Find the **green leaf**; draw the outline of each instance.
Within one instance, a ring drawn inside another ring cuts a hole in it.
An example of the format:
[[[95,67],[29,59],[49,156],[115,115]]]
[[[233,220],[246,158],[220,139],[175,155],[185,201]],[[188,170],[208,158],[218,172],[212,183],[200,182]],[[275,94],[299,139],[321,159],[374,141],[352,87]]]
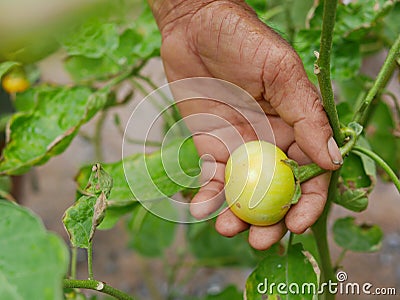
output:
[[[335,27],[333,39],[332,58],[331,72],[333,79],[342,80],[353,78],[358,75],[361,64],[363,53],[361,51],[361,47],[364,42],[371,42],[365,37],[376,28],[378,23],[382,23],[382,17],[389,13],[395,1],[385,0],[368,0],[363,2],[354,1],[346,5],[340,2],[337,8]],[[315,58],[312,51],[319,51],[321,29],[323,9],[323,0],[320,3],[313,12],[312,17],[309,22],[309,28],[301,30],[296,36],[294,45],[304,63],[307,73],[311,79],[315,81],[315,75],[313,75],[313,65]]]
[[[8,176],[0,176],[0,200],[4,199],[5,200],[14,201],[14,199],[12,195],[9,193],[11,193],[12,185],[11,178]]]
[[[15,114],[11,120],[7,138],[9,142],[7,144],[0,159],[0,174],[18,175],[28,171],[32,166],[43,164],[53,156],[60,154],[65,150],[77,133],[81,125],[88,121],[91,117],[107,103],[107,91],[103,90],[93,93],[90,89],[83,87],[43,87],[38,89],[34,96],[37,98],[36,103],[34,108],[28,111]]]
[[[335,36],[340,37],[359,42],[360,43],[367,33],[376,25],[377,21],[385,15],[389,13],[394,4],[394,1],[388,0],[366,0],[361,2],[355,1],[347,4],[339,3],[336,14],[335,31]],[[312,18],[310,21],[310,28],[320,28],[322,23],[323,3],[321,2],[315,10]]]
[[[305,28],[307,16],[315,1],[310,0],[296,1],[289,0],[285,1],[272,0],[270,1],[251,0],[247,1],[255,10],[259,16],[259,18],[266,23],[285,38],[290,38],[288,35],[292,29],[296,33],[297,31]],[[292,39],[287,42],[293,43]]]
[[[63,299],[62,282],[68,267],[68,252],[66,246],[60,238],[52,233],[48,233],[39,219],[28,210],[12,203],[0,200],[0,210],[2,215],[0,220],[0,294],[2,299],[24,300],[29,299],[59,300]]]
[[[394,42],[400,32],[400,29],[398,25],[398,17],[400,13],[400,2],[398,1],[393,1],[395,2],[395,6],[394,7],[388,14],[384,19],[383,22],[384,25],[382,27],[383,35],[390,41]]]
[[[129,205],[118,207],[120,206],[110,206],[108,205],[106,212],[105,210],[105,215],[104,219],[101,223],[97,228],[97,229],[102,230],[107,230],[113,228],[122,217],[127,214],[132,212],[134,208],[138,205],[141,205],[137,202],[135,202]]]
[[[216,294],[210,294],[205,297],[204,300],[242,300],[243,298],[243,292],[238,290],[238,288],[237,287],[233,285],[229,285],[222,291]]]
[[[292,244],[301,243],[305,251],[309,252],[315,259],[318,263],[319,266],[320,264],[320,259],[318,249],[314,235],[311,231],[310,233],[306,232],[308,233],[298,234],[293,234],[293,239]]]
[[[77,82],[87,80],[104,79],[111,75],[116,74],[120,71],[119,65],[107,56],[99,58],[90,58],[83,56],[71,56],[66,60],[65,65],[66,70],[70,73],[73,79]]]
[[[156,23],[153,15],[149,6],[146,4],[144,9],[140,15],[133,23],[130,28],[132,29],[142,37],[142,40],[137,40],[132,50],[134,54],[143,59],[147,59],[159,55],[161,44],[161,35]]]
[[[354,131],[357,136],[358,136],[362,133],[363,129],[363,126],[356,122],[351,122],[346,126],[348,127]]]
[[[0,63],[0,81],[3,76],[4,75],[10,70],[15,67],[20,65],[20,63],[12,61],[8,61],[6,62]]]
[[[352,211],[360,212],[366,209],[368,205],[368,194],[372,189],[376,182],[376,168],[375,163],[372,159],[365,155],[360,153],[355,154],[353,153],[345,160],[349,160],[343,171],[341,169],[341,178],[345,181],[341,182],[339,192],[337,196],[334,200],[336,204],[340,205]],[[359,136],[356,144],[369,149],[371,149],[367,141],[363,136]],[[349,173],[353,172],[353,174]]]
[[[96,80],[106,79],[113,75],[117,74],[132,66],[139,57],[135,54],[134,45],[142,42],[143,37],[135,31],[131,29],[127,29],[118,37],[119,41],[118,46],[115,50],[111,51],[106,55],[96,58],[87,57],[83,55],[77,55],[71,56],[66,60],[65,65],[67,70],[77,82],[85,80]]]
[[[360,212],[366,209],[368,205],[368,194],[366,190],[364,189],[351,189],[345,188],[345,190],[340,193],[335,200],[335,203],[355,212]]]
[[[118,30],[116,24],[112,23],[107,23],[103,24],[99,21],[89,20],[91,21],[74,29],[59,40],[69,55],[81,55],[90,58],[99,58],[117,48],[118,46]]]
[[[108,174],[100,164],[96,164],[92,166],[91,175],[90,175],[88,183],[85,189],[85,193],[99,197],[102,193],[108,198],[110,194],[113,185],[113,181],[112,177]]]
[[[35,107],[37,103],[37,97],[36,97],[39,90],[46,90],[50,87],[45,86],[41,86],[41,87],[34,88],[30,88],[23,92],[17,93],[15,98],[14,105],[15,109],[19,112],[28,112],[32,111]]]
[[[335,242],[340,246],[345,249],[357,252],[374,252],[379,250],[380,248],[383,237],[383,233],[381,229],[376,225],[368,225],[364,224],[360,225],[355,224],[355,217],[346,217],[336,220],[333,226],[333,233]]]
[[[336,88],[337,86],[337,99],[340,101],[339,106],[345,104],[349,105],[351,112],[354,112],[358,107],[365,96],[367,91],[373,83],[373,79],[363,74],[359,74],[359,75],[353,78],[347,79],[336,78],[335,83]],[[349,119],[343,120],[343,124],[349,124],[352,120],[350,117]]]
[[[2,191],[8,193],[11,191],[11,180],[9,176],[0,176],[0,191]]]
[[[334,39],[334,43],[332,49],[332,61],[335,62],[331,64],[332,79],[343,79],[352,78],[359,75],[359,71],[361,67],[362,57],[360,48],[360,44],[358,42],[350,41],[342,38]]]
[[[349,123],[352,121],[354,112],[352,106],[347,102],[341,102],[336,106],[340,122],[344,125]]]
[[[67,209],[63,218],[63,222],[66,229],[69,235],[71,243],[74,247],[88,248],[93,236],[93,225],[94,207],[96,203],[97,198],[93,196],[82,196],[76,201],[74,205]]]
[[[376,181],[376,165],[373,159],[372,159],[366,155],[361,153],[357,153],[357,154],[361,159],[365,173],[369,176],[373,183],[377,182]],[[371,150],[371,147],[367,140],[363,136],[359,136],[356,145],[362,147],[366,149]]]
[[[187,238],[191,252],[198,259],[206,266],[211,265],[211,266],[238,265],[252,266],[257,262],[254,250],[249,245],[246,233],[242,233],[231,238],[228,238],[221,235],[215,230],[215,221],[205,221],[188,225],[187,232]]]
[[[331,73],[333,79],[340,79],[342,80],[351,78],[358,74],[361,64],[361,56],[359,44],[352,41],[346,40],[340,37],[338,37],[333,39],[332,55],[332,59],[335,63],[331,65]],[[316,60],[314,53],[314,51],[319,51],[321,30],[319,29],[305,29],[299,31],[295,38],[294,47],[299,54],[302,60],[308,75],[311,80],[316,81],[316,76],[314,73],[314,64]]]
[[[378,19],[387,14],[394,5],[394,1],[388,0],[367,0],[360,2],[352,2],[347,5],[339,5],[337,15],[337,21],[335,29],[338,33],[347,38],[352,40],[359,41],[375,26]]]
[[[67,209],[63,218],[63,222],[68,233],[73,247],[88,248],[96,229],[104,219],[105,213],[107,206],[107,198],[110,194],[112,186],[112,179],[103,169],[98,163],[92,167],[92,172],[84,192],[85,194],[78,199],[73,206]]]
[[[165,198],[173,195],[188,188],[194,182],[189,182],[188,175],[195,179],[200,171],[198,154],[192,139],[187,139],[184,143],[180,138],[165,146],[161,149],[150,154],[137,154],[124,158],[124,160],[102,165],[104,169],[110,174],[114,181],[113,189],[110,195],[109,202],[109,206],[121,206],[130,205],[138,200],[143,201],[148,201]],[[91,168],[87,166],[82,168],[76,178],[78,185],[83,188],[88,180]],[[178,153],[178,161],[175,159]],[[168,169],[168,174],[166,171],[166,165]]]
[[[342,167],[340,170],[340,174],[343,184],[347,187],[352,189],[359,188],[370,188],[373,184],[372,178],[366,174],[361,158],[357,154],[350,153],[346,158]]]
[[[375,108],[366,128],[366,136],[368,141],[371,146],[372,150],[380,155],[389,165],[393,170],[400,170],[400,149],[396,141],[396,138],[393,134],[395,127],[395,123],[393,119],[392,113],[390,109],[386,103],[379,101]]]
[[[246,3],[252,7],[259,15],[265,13],[265,10],[266,12],[268,6],[267,5],[267,1],[263,0],[246,0]]]
[[[318,290],[318,277],[314,270],[313,266],[310,260],[310,254],[306,254],[301,244],[296,244],[288,249],[287,255],[280,255],[276,253],[270,253],[265,257],[251,274],[247,280],[246,285],[246,293],[247,299],[258,300],[275,297],[281,299],[312,299]],[[277,288],[279,285],[281,288]]]
[[[153,257],[162,255],[165,249],[171,245],[174,239],[177,224],[155,215],[139,204],[133,211],[133,216],[129,222],[129,226],[128,227],[131,238],[128,245],[139,253],[145,256]],[[177,213],[167,200],[163,200],[152,203],[151,210],[162,211],[169,211],[169,215]]]

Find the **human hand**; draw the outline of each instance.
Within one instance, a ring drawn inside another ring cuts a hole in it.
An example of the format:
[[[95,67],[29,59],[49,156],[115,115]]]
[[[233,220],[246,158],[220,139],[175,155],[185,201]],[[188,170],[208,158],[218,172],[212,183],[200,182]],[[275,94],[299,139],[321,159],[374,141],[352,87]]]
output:
[[[166,74],[169,81],[192,77],[214,77],[236,84],[252,95],[262,108],[270,123],[275,136],[275,143],[292,158],[302,165],[313,161],[326,170],[336,170],[343,161],[332,135],[332,131],[315,87],[309,82],[301,61],[292,48],[280,37],[260,21],[252,10],[242,1],[194,1],[168,0],[159,5],[153,2],[153,11],[162,33],[163,41],[161,52]],[[224,236],[233,236],[250,227],[249,242],[255,249],[266,249],[281,239],[287,229],[295,233],[302,233],[316,221],[322,212],[325,204],[330,177],[330,173],[325,173],[302,184],[302,197],[296,205],[292,206],[284,220],[274,225],[264,227],[252,226],[240,220],[228,208],[217,217],[216,230]],[[227,128],[205,122],[201,124],[188,124],[191,130],[204,132],[193,137],[200,156],[207,154],[214,159],[204,159],[201,173],[206,177],[210,170],[214,170],[213,177],[203,186],[192,200],[191,213],[198,219],[204,218],[219,208],[223,201],[224,171],[230,152],[216,136],[222,139],[230,137]],[[183,117],[204,113],[220,116],[234,126],[242,138],[241,143],[258,139],[250,125],[241,121],[232,109],[228,109],[225,104],[198,99],[177,104]]]

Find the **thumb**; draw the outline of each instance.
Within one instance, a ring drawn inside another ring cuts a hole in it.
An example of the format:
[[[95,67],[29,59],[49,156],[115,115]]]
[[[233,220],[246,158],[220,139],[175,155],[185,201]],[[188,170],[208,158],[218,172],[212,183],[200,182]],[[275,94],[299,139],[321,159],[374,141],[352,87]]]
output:
[[[265,64],[263,80],[265,88],[265,98],[285,122],[294,127],[295,140],[301,150],[313,161],[324,169],[333,170],[337,169],[343,162],[338,146],[332,136],[332,130],[315,86],[309,81],[300,59],[294,51],[289,46],[274,60],[279,62],[271,71],[270,64]]]

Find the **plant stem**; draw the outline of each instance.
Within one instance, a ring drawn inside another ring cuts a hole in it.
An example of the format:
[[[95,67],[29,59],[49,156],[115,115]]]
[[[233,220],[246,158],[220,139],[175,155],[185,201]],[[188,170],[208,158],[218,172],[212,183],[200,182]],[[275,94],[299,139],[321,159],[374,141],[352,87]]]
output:
[[[400,53],[400,35],[399,35],[389,51],[385,61],[377,76],[373,85],[367,94],[364,100],[361,104],[354,116],[353,121],[354,121],[363,125],[365,121],[368,114],[369,108],[374,99],[384,89],[388,82],[395,68],[396,64],[396,60]]]
[[[76,275],[77,259],[77,247],[72,247],[71,250],[72,254],[71,261],[71,268],[70,275],[71,279],[76,279]]]
[[[93,139],[95,151],[95,155],[96,161],[103,161],[103,157],[102,138],[103,126],[107,115],[107,111],[101,111],[98,119],[95,126],[95,130]]]
[[[340,267],[340,265],[344,258],[348,250],[343,248],[338,258],[335,263],[334,270],[337,271]]]
[[[63,287],[66,288],[80,288],[94,290],[115,297],[116,299],[125,300],[133,300],[134,298],[121,291],[110,286],[102,282],[94,280],[80,280],[64,279],[63,283]]]
[[[330,71],[330,63],[332,43],[337,5],[338,0],[324,0],[323,19],[320,50],[316,64],[318,68],[317,76],[321,92],[323,104],[332,128],[334,137],[338,144],[342,145],[344,138],[340,128],[340,124],[334,99],[333,88],[332,90]]]
[[[88,276],[89,280],[93,280],[94,276],[93,275],[93,242],[91,241],[90,240],[89,245],[87,251],[88,269]]]
[[[320,267],[321,271],[321,282],[327,282],[330,280],[335,283],[336,280],[331,260],[330,252],[327,237],[327,220],[332,202],[336,196],[337,188],[337,184],[339,176],[339,171],[332,172],[328,193],[328,198],[324,210],[322,214],[312,228],[317,245],[318,251],[320,257],[321,263]],[[335,299],[335,295],[330,293],[325,292],[325,300]]]
[[[16,198],[15,200],[14,198],[11,194],[4,191],[0,190],[0,199],[2,198],[8,201],[12,202],[16,202]]]
[[[287,163],[292,169],[295,175],[296,179],[302,183],[308,181],[308,180],[328,171],[323,169],[316,164],[312,163],[306,165],[298,166],[297,163],[290,160],[284,160],[283,162]],[[348,127],[344,127],[341,131],[346,138],[346,143],[340,148],[340,152],[343,158],[350,152],[356,143],[357,139],[357,133],[353,129]]]
[[[132,80],[132,82],[135,87],[145,96],[149,96],[148,101],[153,104],[155,108],[159,109],[160,113],[162,113],[162,116],[169,127],[172,127],[176,122],[176,121],[170,113],[165,109],[168,108],[158,103],[156,98],[152,95],[136,80]]]
[[[391,168],[382,158],[372,151],[359,146],[354,146],[352,151],[356,152],[361,153],[366,155],[375,161],[388,175],[394,184],[399,192],[400,194],[400,181],[396,174]]]
[[[148,60],[149,59],[144,59],[135,67],[130,69],[130,70],[123,72],[109,81],[102,89],[106,90],[114,86],[131,77],[135,75],[147,64]]]

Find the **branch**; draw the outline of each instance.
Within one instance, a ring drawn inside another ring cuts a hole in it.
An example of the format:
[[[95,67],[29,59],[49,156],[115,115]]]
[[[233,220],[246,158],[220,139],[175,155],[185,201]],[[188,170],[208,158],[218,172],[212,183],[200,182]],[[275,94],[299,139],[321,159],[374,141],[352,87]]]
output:
[[[379,156],[375,153],[367,149],[363,148],[359,146],[354,146],[352,150],[356,153],[361,153],[366,155],[375,161],[379,166],[383,168],[390,178],[395,185],[400,194],[400,181],[396,174],[395,173],[387,163]]]
[[[323,19],[320,50],[316,63],[316,67],[315,72],[317,75],[322,97],[323,105],[325,109],[333,131],[334,137],[338,144],[342,145],[344,138],[342,133],[334,99],[333,89],[331,84],[330,65],[331,53],[333,34],[337,4],[338,0],[325,0],[324,4]]]
[[[133,300],[134,298],[117,289],[114,288],[102,282],[94,280],[80,280],[64,279],[63,283],[63,287],[66,288],[80,288],[93,290],[115,297],[116,299],[125,300]]]
[[[376,79],[371,88],[368,92],[364,100],[361,104],[354,116],[353,121],[361,124],[362,126],[365,121],[371,104],[378,94],[380,94],[387,84],[395,68],[396,64],[396,60],[400,53],[400,35],[399,35],[389,51],[386,59]]]

